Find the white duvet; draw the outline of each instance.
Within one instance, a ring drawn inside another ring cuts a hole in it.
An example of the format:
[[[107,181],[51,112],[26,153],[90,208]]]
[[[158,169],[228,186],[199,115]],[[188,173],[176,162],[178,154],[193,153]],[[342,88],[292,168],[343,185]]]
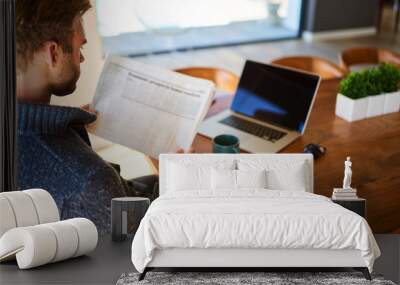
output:
[[[173,192],[165,194],[154,201],[141,222],[132,244],[132,261],[136,269],[141,273],[152,258],[155,249],[176,248],[278,248],[325,249],[359,249],[367,267],[371,271],[375,259],[381,254],[367,222],[360,216],[332,202],[326,197],[305,192],[293,191],[279,191],[250,189],[231,192],[220,192],[217,198],[214,194],[204,192],[200,194],[196,191]]]

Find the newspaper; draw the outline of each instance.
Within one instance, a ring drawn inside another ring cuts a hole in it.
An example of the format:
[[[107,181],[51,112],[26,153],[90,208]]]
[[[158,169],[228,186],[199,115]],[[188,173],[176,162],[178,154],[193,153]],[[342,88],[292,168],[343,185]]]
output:
[[[92,133],[101,137],[144,153],[156,159],[160,153],[176,152],[180,148],[187,149],[191,146],[200,124],[207,112],[215,92],[214,84],[207,80],[195,78],[157,67],[137,62],[132,59],[112,56],[107,59],[100,77],[91,107],[98,111],[98,117]]]

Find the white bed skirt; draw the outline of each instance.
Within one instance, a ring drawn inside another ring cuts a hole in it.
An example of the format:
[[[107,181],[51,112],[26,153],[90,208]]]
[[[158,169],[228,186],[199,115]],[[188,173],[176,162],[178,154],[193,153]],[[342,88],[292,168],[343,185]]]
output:
[[[185,249],[179,248],[170,248],[172,249],[155,250],[153,259],[146,267],[366,267],[365,261],[362,259],[360,250],[340,250],[318,249],[221,249],[199,249],[189,248]]]
[[[146,267],[367,267],[363,259],[359,250],[339,250],[317,249],[220,249],[198,249],[188,248],[184,249],[178,248],[170,248],[172,249],[155,250],[153,259]]]

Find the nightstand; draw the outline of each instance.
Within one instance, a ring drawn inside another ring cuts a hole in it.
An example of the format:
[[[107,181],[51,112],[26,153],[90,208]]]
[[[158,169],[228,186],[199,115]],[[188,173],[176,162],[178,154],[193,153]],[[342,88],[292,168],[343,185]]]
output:
[[[336,199],[332,199],[333,202],[340,205],[345,208],[352,211],[365,218],[366,218],[366,199],[361,198],[357,198],[357,199],[346,200],[342,199],[338,200]]]
[[[141,220],[144,216],[150,204],[150,199],[143,197],[122,197],[120,198],[113,198],[111,202],[111,233],[113,241],[123,241],[127,239],[128,235],[134,235],[139,226]]]

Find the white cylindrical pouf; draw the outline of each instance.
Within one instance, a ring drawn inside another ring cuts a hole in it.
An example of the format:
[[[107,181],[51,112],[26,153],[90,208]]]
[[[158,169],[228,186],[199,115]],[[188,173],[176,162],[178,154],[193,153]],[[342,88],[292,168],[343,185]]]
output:
[[[0,194],[9,201],[14,213],[17,227],[22,227],[36,225],[39,223],[37,212],[32,200],[29,195],[20,191],[13,191],[9,192],[4,192]]]
[[[59,222],[59,213],[54,200],[48,192],[42,189],[30,189],[23,191],[16,191],[0,193],[0,261],[12,260],[16,258],[20,269],[26,269],[86,254],[95,249],[98,241],[98,233],[95,224],[86,218],[76,218]]]
[[[0,194],[0,238],[6,232],[10,229],[14,228],[17,226],[13,210],[8,199],[4,197]]]
[[[22,192],[30,196],[35,206],[39,221],[39,224],[49,223],[59,221],[60,218],[57,206],[54,200],[50,194],[46,191],[42,189],[30,189],[22,191]]]
[[[2,236],[0,246],[0,253],[4,258],[4,253],[8,253],[10,255],[16,254],[17,263],[20,269],[27,269],[45,264],[52,261],[56,253],[57,243],[55,233],[50,229],[39,225],[35,226],[24,227],[11,229]]]
[[[75,229],[70,223],[62,221],[51,223],[40,225],[46,227],[52,230],[56,236],[57,244],[57,248],[55,256],[51,262],[55,262],[59,261],[73,257],[77,250],[79,241],[78,234]]]
[[[74,256],[75,257],[85,254],[92,251],[96,248],[98,240],[98,234],[97,229],[93,222],[87,219],[83,218],[74,218],[72,219],[66,220],[63,222],[69,223],[74,226],[78,234],[79,243],[78,248]]]

